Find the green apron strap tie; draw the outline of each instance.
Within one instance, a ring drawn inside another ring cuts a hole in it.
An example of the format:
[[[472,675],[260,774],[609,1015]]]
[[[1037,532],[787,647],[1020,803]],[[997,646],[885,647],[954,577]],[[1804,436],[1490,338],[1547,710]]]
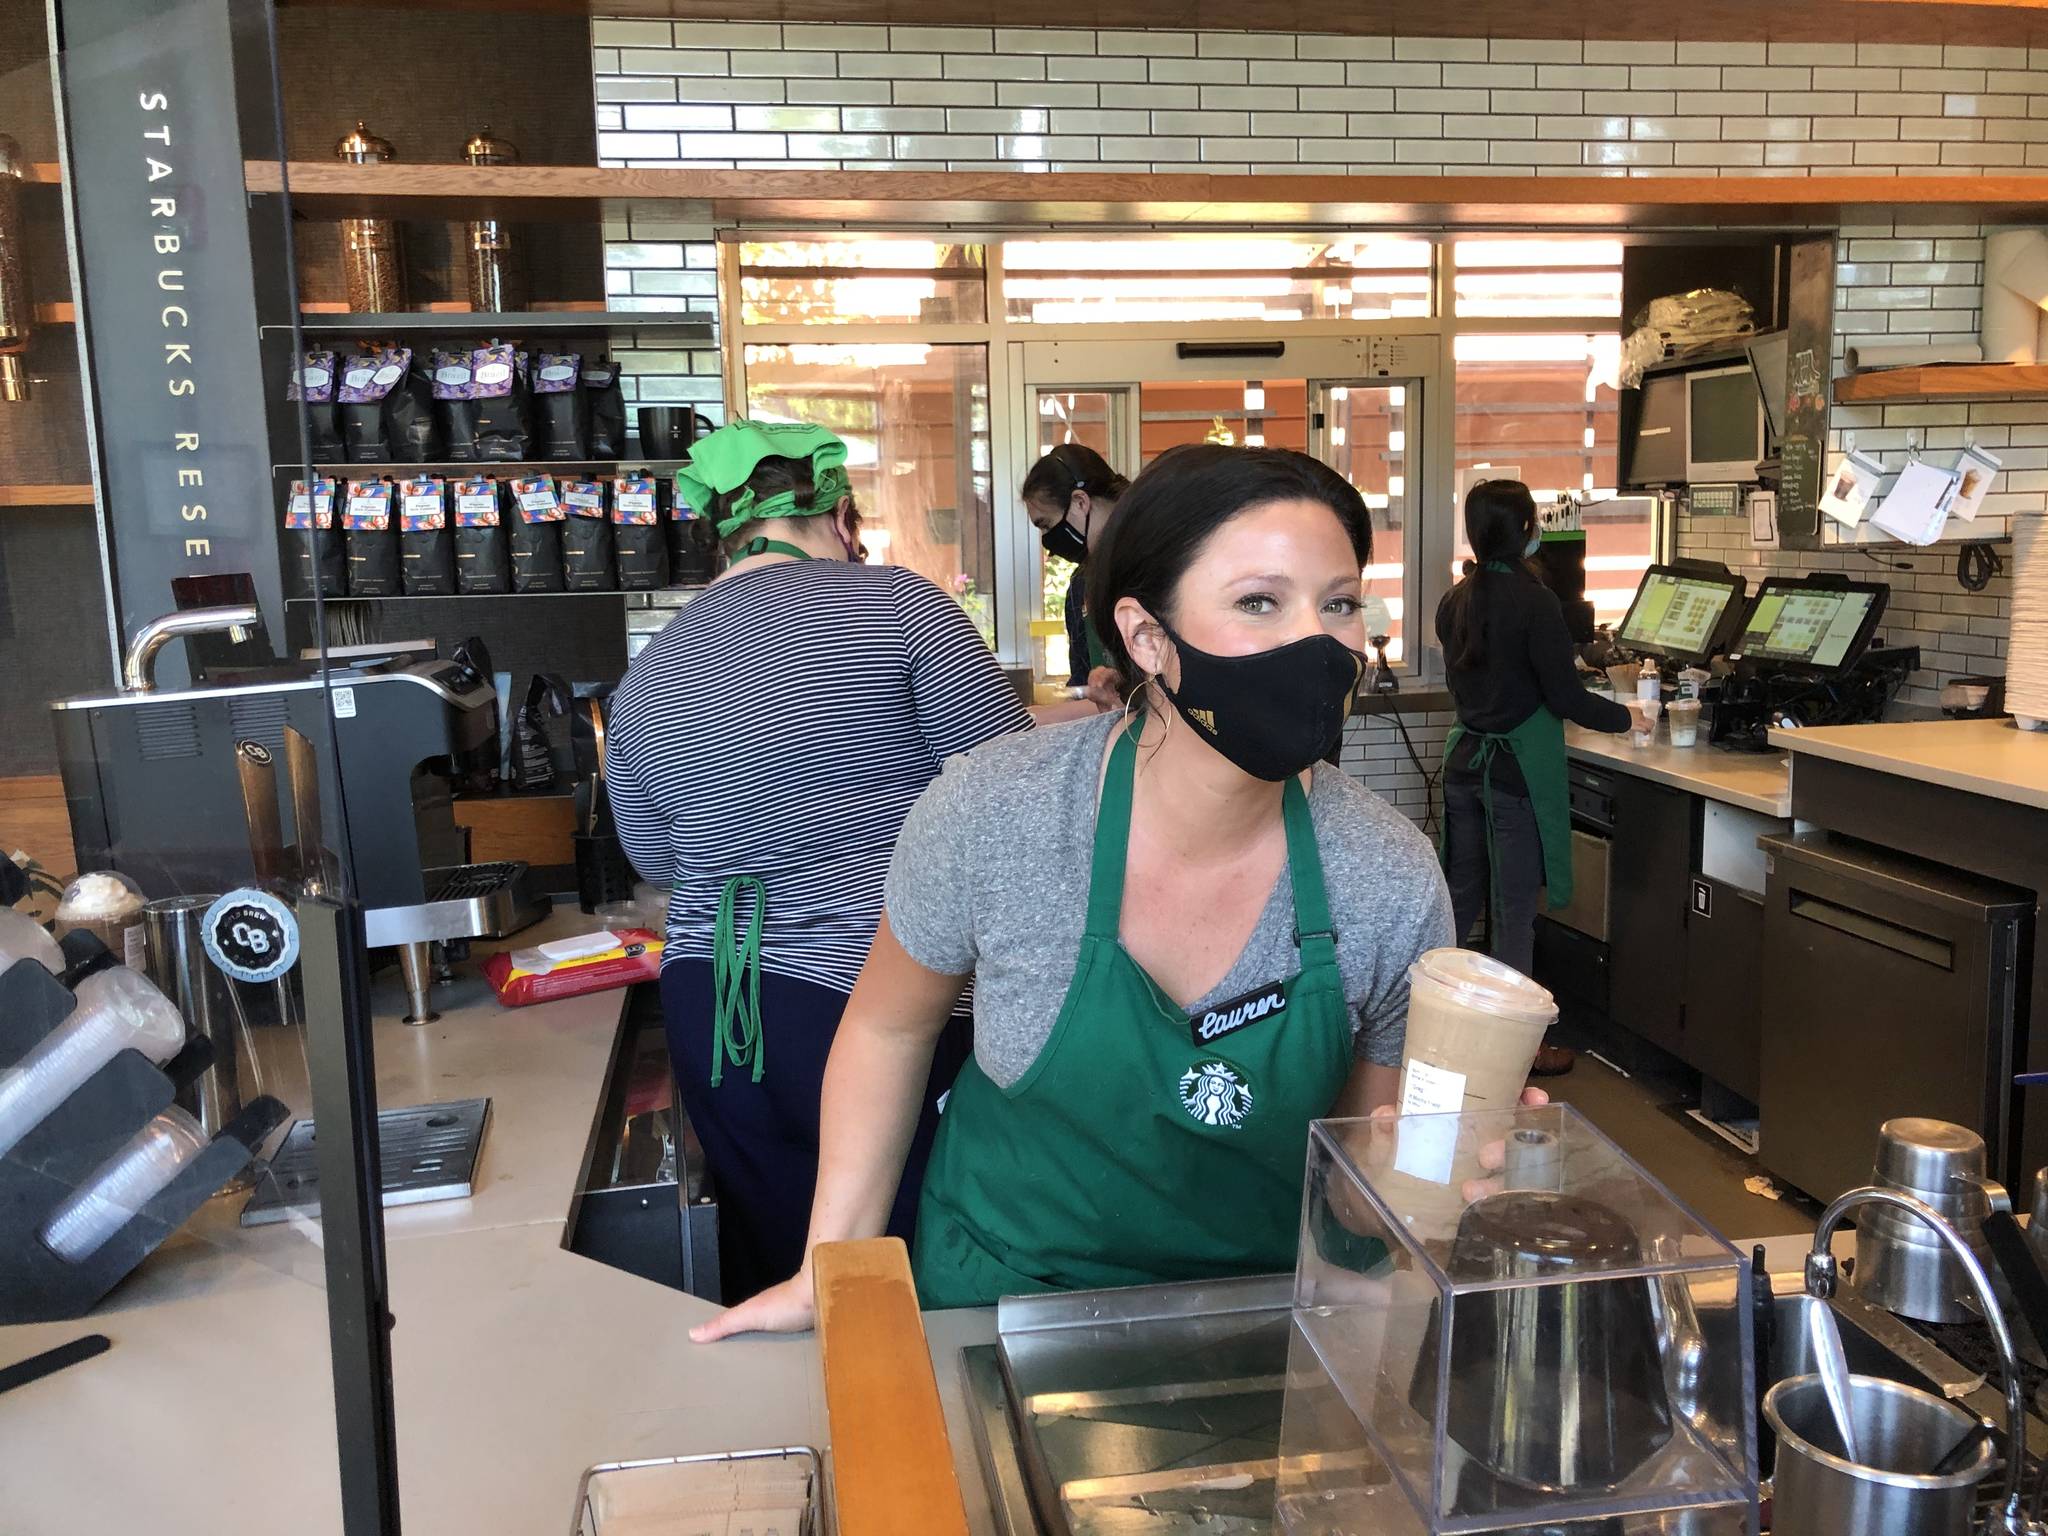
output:
[[[1120,729],[1113,744],[1100,796],[1091,862],[1091,878],[1085,929],[1086,937],[1106,939],[1113,944],[1118,941],[1133,793],[1137,739],[1142,726],[1142,713],[1134,711],[1128,724]]]
[[[1283,790],[1283,816],[1295,913],[1296,942],[1305,968],[1313,957],[1335,963],[1335,936],[1309,802],[1297,778],[1289,777]]]
[[[772,553],[786,555],[798,560],[808,560],[812,558],[808,551],[787,542],[762,536],[753,539],[733,552],[730,560],[734,562],[764,553]]]
[[[737,1067],[751,1067],[752,1081],[762,1081],[765,1062],[765,1044],[760,1004],[760,959],[766,895],[764,884],[754,876],[737,876],[727,881],[721,893],[713,939],[714,1034],[710,1083],[719,1086],[727,1058]],[[736,912],[739,894],[750,887],[753,897],[753,913],[744,936],[736,932]]]

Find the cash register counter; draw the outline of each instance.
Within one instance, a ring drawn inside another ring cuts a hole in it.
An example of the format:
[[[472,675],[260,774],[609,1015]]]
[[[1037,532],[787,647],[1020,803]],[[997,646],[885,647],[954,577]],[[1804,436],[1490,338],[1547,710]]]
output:
[[[811,1337],[692,1346],[686,1330],[715,1311],[710,1304],[571,1253],[563,1246],[622,1033],[625,991],[505,1011],[465,965],[433,1026],[406,1028],[395,978],[381,977],[375,994],[378,1091],[385,1107],[484,1095],[494,1101],[476,1196],[386,1212],[401,1489],[406,1529],[442,1536],[562,1536],[582,1470],[604,1461],[827,1442],[817,1350]],[[112,1339],[110,1352],[0,1397],[0,1526],[9,1536],[140,1531],[175,1536],[289,1530],[297,1536],[338,1536],[341,1526],[322,1253],[313,1227],[239,1228],[240,1195],[217,1198],[84,1320],[0,1329],[0,1366],[95,1331]],[[958,1349],[993,1337],[992,1313],[935,1314],[927,1323],[965,1472],[973,1443],[956,1383]],[[962,1480],[980,1531],[992,1530],[979,1474]],[[562,916],[518,939],[577,930]]]
[[[1750,1103],[1758,1093],[1760,983],[1765,872],[1757,838],[1791,829],[1791,774],[1785,754],[1727,751],[1706,743],[1674,749],[1662,724],[1655,745],[1637,749],[1628,736],[1565,727],[1573,811],[1574,900],[1568,907],[1538,915],[1535,973],[1594,1044],[1632,1070],[1669,1070],[1672,1060],[1703,1075],[1713,1095],[1723,1089]]]

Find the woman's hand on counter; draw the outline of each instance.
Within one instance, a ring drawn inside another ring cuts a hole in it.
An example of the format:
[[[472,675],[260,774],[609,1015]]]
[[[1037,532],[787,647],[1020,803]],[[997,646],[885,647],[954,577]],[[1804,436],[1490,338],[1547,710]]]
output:
[[[727,1310],[689,1331],[693,1343],[706,1344],[744,1333],[792,1333],[808,1331],[815,1326],[815,1291],[808,1264],[799,1274]]]

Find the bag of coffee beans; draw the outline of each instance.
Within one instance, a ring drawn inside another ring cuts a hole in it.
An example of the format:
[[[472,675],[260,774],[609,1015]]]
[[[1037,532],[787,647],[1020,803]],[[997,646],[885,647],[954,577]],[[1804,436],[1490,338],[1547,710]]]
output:
[[[511,480],[512,503],[508,525],[513,591],[520,593],[558,593],[565,590],[562,545],[562,524],[567,516],[552,476],[538,476]]]
[[[587,401],[579,386],[580,358],[577,354],[540,354],[536,357],[532,378],[536,429],[543,457],[553,460],[582,460],[589,457],[587,434]]]
[[[314,463],[332,463],[340,460],[343,452],[336,395],[336,355],[331,351],[312,350],[305,353],[299,367],[294,370],[288,384],[288,399],[303,404],[307,423],[310,455]]]
[[[616,591],[617,587],[613,527],[606,513],[604,487],[590,482],[578,482],[563,498],[568,515],[561,526],[566,591],[575,592]],[[582,488],[585,484],[597,493],[594,497]]]
[[[402,480],[399,484],[400,533],[403,591],[410,596],[447,596],[456,592],[453,531],[448,523],[445,481],[435,477]]]
[[[500,513],[499,482],[487,476],[454,481],[451,489],[455,522],[455,555],[457,588],[461,594],[506,593],[511,589],[507,540]]]
[[[477,458],[476,425],[478,411],[474,398],[472,353],[437,350],[431,352],[432,388],[435,415],[440,429],[446,458],[452,461],[468,462]]]
[[[347,594],[347,559],[343,533],[335,524],[335,482],[322,476],[311,483],[295,479],[291,484],[285,517],[288,549],[287,573],[290,579],[290,596],[340,598]]]
[[[666,535],[660,524],[656,479],[644,474],[621,476],[613,481],[612,517],[619,586],[621,590],[652,590],[668,585],[668,553]]]
[[[352,596],[362,598],[398,596],[402,591],[399,533],[393,514],[393,481],[384,478],[349,481],[343,517],[349,566],[349,589]]]
[[[529,395],[525,371],[516,348],[509,345],[491,345],[472,352],[471,399],[476,409],[475,439],[477,459],[502,462],[527,460],[531,435]]]
[[[618,364],[610,358],[584,362],[580,374],[580,388],[586,404],[588,458],[617,460],[624,455],[627,432],[626,415]]]
[[[670,563],[670,580],[680,586],[697,586],[709,583],[717,573],[719,560],[719,542],[714,521],[694,511],[679,492],[672,491],[670,515],[664,520]]]
[[[394,432],[396,412],[409,418],[411,391],[399,389],[410,369],[411,354],[408,348],[388,347],[349,356],[343,365],[338,392],[345,456],[350,463],[393,463],[405,447],[405,438]]]

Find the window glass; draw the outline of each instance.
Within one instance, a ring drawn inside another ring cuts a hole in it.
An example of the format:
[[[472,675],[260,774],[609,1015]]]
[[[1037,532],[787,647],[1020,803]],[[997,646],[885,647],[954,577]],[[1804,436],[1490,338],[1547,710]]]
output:
[[[1407,388],[1396,385],[1327,385],[1325,410],[1328,418],[1324,459],[1359,490],[1371,513],[1373,529],[1372,561],[1363,571],[1367,637],[1386,634],[1388,659],[1398,662],[1405,656],[1405,577],[1413,500]]]
[[[1453,310],[1459,318],[1493,317],[1619,319],[1621,304],[1621,241],[1601,238],[1490,236],[1462,238],[1454,242]]]
[[[1036,397],[1036,459],[1062,443],[1077,443],[1094,450],[1117,469],[1117,415],[1125,403],[1122,391],[1083,391],[1040,389]],[[1039,678],[1055,684],[1066,685],[1074,674],[1065,624],[1066,606],[1079,566],[1040,550],[1041,621],[1034,627],[1034,658]]]
[[[748,416],[759,420],[812,422],[831,428],[848,443],[848,467],[870,560],[913,568],[953,595],[993,645],[995,614],[987,356],[980,345],[928,345],[909,343],[750,345],[745,348]]]
[[[985,246],[918,239],[864,238],[857,239],[742,243],[740,257],[742,315],[747,324],[950,324],[982,322],[986,317]]]
[[[1431,313],[1432,242],[1414,237],[1318,234],[1311,236],[1118,236],[1112,239],[1010,240],[1003,246],[1005,310],[1012,323],[1071,324],[1164,321],[1242,320],[1259,324],[1314,319],[1425,317]]]

